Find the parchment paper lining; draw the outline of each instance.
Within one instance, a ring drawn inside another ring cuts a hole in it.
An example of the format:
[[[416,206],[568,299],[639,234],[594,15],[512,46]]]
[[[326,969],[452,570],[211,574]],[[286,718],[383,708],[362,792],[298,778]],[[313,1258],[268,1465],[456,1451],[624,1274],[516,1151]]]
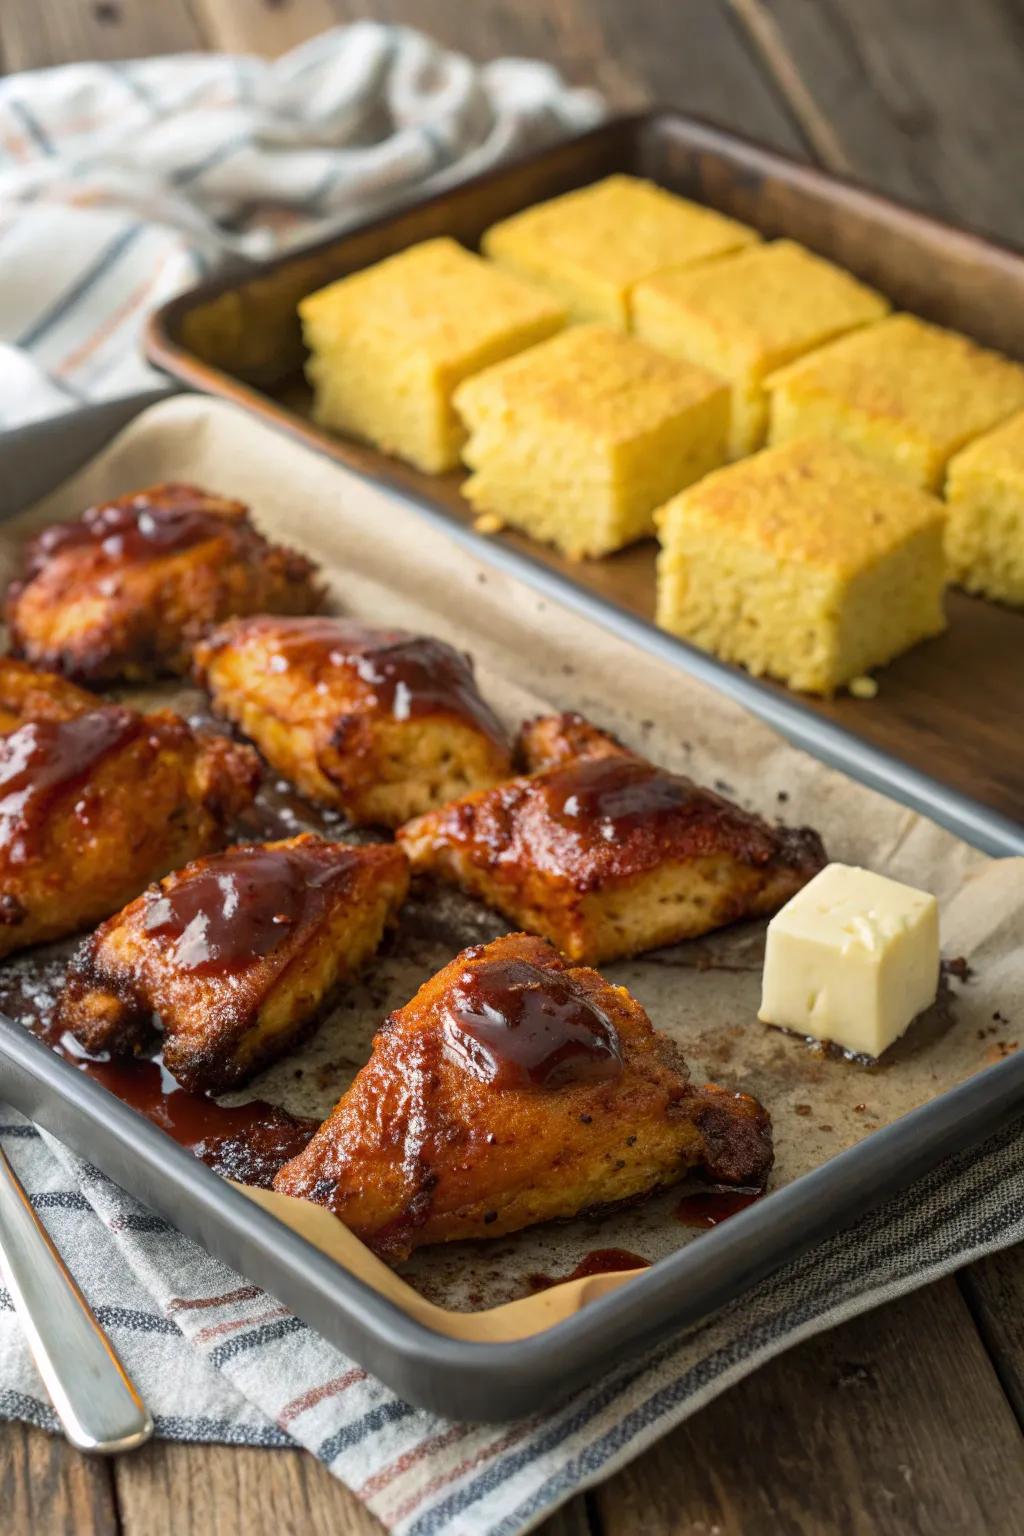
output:
[[[878,1067],[868,1069],[822,1055],[756,1021],[765,925],[749,924],[605,969],[609,979],[628,985],[659,1027],[682,1045],[695,1081],[712,1080],[756,1094],[772,1112],[778,1157],[771,1187],[779,1187],[1016,1048],[1024,1013],[1024,860],[991,860],[935,825],[802,754],[730,701],[483,564],[400,503],[223,403],[183,396],[151,408],[80,473],[31,512],[5,526],[0,545],[0,583],[11,578],[24,534],[48,521],[74,515],[90,502],[166,479],[184,479],[250,502],[260,529],[305,551],[325,565],[333,608],[368,620],[436,633],[472,652],[482,690],[512,728],[525,716],[552,709],[577,708],[656,760],[715,787],[769,818],[817,827],[832,858],[865,865],[936,893],[942,908],[943,953],[968,959],[972,976],[949,982],[939,1002]],[[532,1275],[565,1276],[591,1249],[621,1246],[654,1261],[701,1235],[674,1219],[678,1190],[629,1209],[485,1243],[424,1250],[401,1271],[426,1301],[459,1311],[486,1309],[529,1295],[513,1312],[451,1322],[455,1332],[494,1337],[528,1334],[612,1284],[603,1277],[530,1297]],[[507,930],[504,920],[453,892],[423,889],[414,895],[399,931],[363,982],[353,987],[310,1044],[266,1072],[236,1098],[261,1096],[299,1113],[324,1115],[366,1059],[376,1024],[460,947]],[[354,1239],[297,1202],[262,1194],[259,1200],[351,1267]],[[196,694],[171,686],[131,698],[192,708]],[[422,1315],[424,1309],[400,1284],[393,1293]],[[392,1288],[357,1244],[370,1261],[363,1276]]]

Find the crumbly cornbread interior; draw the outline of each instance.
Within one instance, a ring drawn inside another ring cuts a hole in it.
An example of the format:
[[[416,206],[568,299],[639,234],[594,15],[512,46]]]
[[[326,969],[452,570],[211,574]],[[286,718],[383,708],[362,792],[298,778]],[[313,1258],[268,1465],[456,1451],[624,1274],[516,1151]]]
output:
[[[636,285],[631,296],[632,327],[637,335],[669,353],[706,367],[732,382],[731,457],[738,458],[762,446],[767,428],[768,403],[761,383],[768,373],[838,336],[884,317],[890,309],[889,301],[842,270],[790,240],[776,240],[690,269],[662,272]]]
[[[693,203],[648,181],[625,175],[615,175],[528,209],[491,227],[482,238],[484,253],[499,264],[552,290],[568,307],[575,320],[600,320],[627,329],[629,322],[629,296],[633,284],[665,268],[688,266],[759,241],[756,231],[713,210]]]
[[[445,237],[419,244],[308,296],[298,307],[310,356],[306,371],[314,390],[314,419],[321,425],[362,438],[432,473],[456,468],[464,434],[451,404],[452,391],[463,378],[551,335],[563,325],[566,311],[552,296],[499,269]]]
[[[952,579],[970,591],[1016,606],[1024,606],[1024,410],[995,431],[975,441],[954,458],[950,466],[946,490],[948,510],[946,549]]]
[[[656,514],[662,542],[658,575],[658,622],[667,629],[757,674],[774,675],[795,688],[825,695],[944,627],[944,508],[938,500],[883,473],[845,445],[825,440],[800,439],[762,452],[714,474],[670,502]]]
[[[607,553],[654,532],[652,511],[663,500],[724,461],[728,423],[728,390],[722,381],[705,370],[663,354],[611,328],[589,325],[572,327],[540,345],[466,381],[456,392],[455,403],[470,433],[463,456],[474,472],[462,489],[474,507],[556,545],[574,557]]]
[[[965,338],[907,314],[899,314],[833,342],[770,376],[766,383],[771,394],[769,441],[774,443],[809,434],[842,439],[911,484],[939,491],[950,456],[973,438],[994,427],[1024,405],[1024,367]]]

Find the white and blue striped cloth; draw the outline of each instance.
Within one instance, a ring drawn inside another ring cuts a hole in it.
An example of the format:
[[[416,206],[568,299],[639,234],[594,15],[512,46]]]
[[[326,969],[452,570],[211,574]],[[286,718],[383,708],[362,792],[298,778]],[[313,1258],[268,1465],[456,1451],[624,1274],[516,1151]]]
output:
[[[218,55],[177,56],[122,64],[84,63],[0,79],[0,428],[15,427],[89,401],[125,396],[160,382],[140,355],[138,336],[147,312],[215,267],[268,255],[484,169],[507,156],[539,146],[597,122],[603,109],[595,93],[567,88],[554,70],[538,62],[509,59],[479,67],[406,28],[366,22],[328,32],[276,61]]]
[[[161,1438],[306,1448],[349,1486],[396,1536],[520,1536],[575,1493],[602,1480],[762,1363],[797,1343],[1024,1237],[1024,1199],[1021,1186],[1024,1120],[998,1131],[983,1146],[948,1160],[894,1201],[816,1249],[690,1332],[623,1366],[549,1413],[507,1425],[456,1424],[410,1406],[336,1350],[271,1297],[230,1271],[51,1139],[0,1105],[0,1141],[142,1391]],[[9,1298],[0,1286],[0,1418],[18,1418],[52,1429],[57,1425],[27,1353]]]

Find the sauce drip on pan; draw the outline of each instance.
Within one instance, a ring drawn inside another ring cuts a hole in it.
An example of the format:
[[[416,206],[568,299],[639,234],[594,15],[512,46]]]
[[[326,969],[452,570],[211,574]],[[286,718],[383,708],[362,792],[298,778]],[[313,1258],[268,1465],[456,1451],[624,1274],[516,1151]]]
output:
[[[0,850],[6,850],[10,858],[18,861],[27,855],[30,839],[45,823],[53,797],[83,781],[102,758],[131,740],[147,728],[144,719],[129,709],[107,707],[62,721],[37,720],[27,723],[0,740]],[[79,808],[82,814],[87,814],[87,805]]]
[[[622,1071],[621,1043],[613,1023],[568,973],[545,971],[523,960],[495,961],[465,969],[454,987],[445,1022],[445,1038],[452,1052],[480,1078],[500,1088],[553,1087],[614,1077]]]
[[[676,1219],[685,1225],[700,1228],[711,1228],[755,1203],[765,1192],[763,1188],[706,1190],[684,1196],[677,1205],[675,1212]]]
[[[242,520],[218,515],[209,508],[207,498],[197,489],[183,485],[165,485],[119,500],[90,507],[79,519],[48,528],[33,540],[27,552],[28,576],[36,575],[49,559],[71,550],[87,550],[108,561],[140,563],[167,555],[237,530]]]
[[[684,778],[669,774],[643,761],[622,754],[605,757],[582,758],[550,772],[545,778],[544,791],[549,812],[561,823],[571,828],[596,828],[599,835],[610,842],[617,842],[639,825],[648,826],[693,804],[705,805],[709,796]]]
[[[649,1267],[651,1262],[628,1250],[613,1247],[591,1250],[569,1275],[554,1277],[539,1273],[528,1276],[531,1290],[538,1291],[563,1283],[602,1274],[641,1269]]]
[[[316,1120],[297,1117],[264,1101],[254,1100],[238,1106],[226,1106],[207,1096],[185,1092],[163,1066],[161,1058],[123,1060],[101,1059],[83,1055],[71,1036],[66,1035],[56,1043],[59,1052],[219,1173],[242,1183],[268,1188],[282,1165],[303,1150],[320,1123]]]
[[[274,951],[300,921],[314,920],[324,906],[327,892],[348,879],[357,861],[355,855],[339,861],[335,852],[326,866],[315,845],[309,848],[271,849],[255,846],[236,848],[209,861],[206,868],[164,892],[153,893],[144,918],[146,932],[171,943],[175,966],[198,975],[210,976],[243,971]]]
[[[52,1006],[59,979],[40,982],[9,976],[0,990],[0,1010],[16,1017],[66,1060],[116,1095],[221,1175],[256,1187],[269,1188],[281,1166],[304,1149],[320,1122],[295,1115],[259,1099],[236,1106],[224,1105],[207,1096],[185,1092],[163,1066],[161,1057],[116,1059],[86,1054],[70,1034],[60,1031],[51,1021]]]
[[[267,620],[266,628],[274,635],[273,669],[283,672],[297,666],[319,676],[320,684],[329,686],[324,675],[332,668],[350,669],[370,689],[379,706],[400,721],[433,714],[451,714],[467,720],[504,748],[506,736],[500,722],[479,694],[469,658],[441,640],[396,629],[376,629],[354,621],[324,617]],[[251,627],[258,630],[258,618]]]

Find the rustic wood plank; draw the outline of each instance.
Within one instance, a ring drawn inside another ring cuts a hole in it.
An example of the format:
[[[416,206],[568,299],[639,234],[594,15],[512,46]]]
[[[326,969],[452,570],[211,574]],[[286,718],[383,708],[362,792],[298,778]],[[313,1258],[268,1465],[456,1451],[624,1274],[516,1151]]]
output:
[[[707,115],[792,152],[806,154],[806,145],[787,105],[758,60],[746,36],[726,6],[715,3],[681,5],[675,0],[562,0],[422,0],[333,0],[335,12],[342,21],[370,15],[382,21],[416,24],[445,44],[483,60],[507,53],[542,58],[560,68],[573,83],[597,86],[621,111],[659,100]]]
[[[20,1423],[0,1424],[0,1527],[6,1536],[92,1536],[116,1536],[118,1525],[109,1463],[77,1454],[64,1439]]]
[[[1020,183],[1020,147],[1024,132],[1024,91],[1021,87],[1024,14],[1017,0],[972,0],[970,5],[949,5],[946,0],[858,0],[855,6],[847,0],[770,0],[744,0],[736,9],[748,19],[752,9],[780,36],[791,59],[858,175],[891,193],[1014,241],[1024,240],[1024,204],[1016,192]],[[750,32],[779,85],[778,59],[765,46],[765,25]],[[801,116],[799,99],[790,97],[795,115]]]
[[[4,0],[0,8],[0,56],[8,72],[74,61],[98,59],[113,60],[202,48],[204,39],[185,0],[72,0]]]
[[[379,1536],[384,1528],[359,1500],[312,1457],[301,1452],[155,1442],[140,1452],[120,1458],[115,1465],[115,1482],[120,1518],[120,1536],[250,1536],[265,1531],[280,1536]],[[543,1536],[591,1536],[582,1496],[540,1529]],[[92,1536],[91,1528],[84,1527],[80,1536]]]
[[[329,0],[192,0],[192,9],[199,21],[208,46],[214,49],[276,57],[333,25],[336,19]]]
[[[714,1531],[729,1536],[755,1531],[862,1536],[881,1531],[938,1536],[1010,1536],[1017,1531],[1024,1480],[1021,1433],[952,1277],[797,1347],[727,1393],[596,1492],[596,1504],[607,1536],[642,1530],[646,1536],[678,1536]]]
[[[1024,1333],[1020,1324],[1024,1314],[1024,1245],[989,1256],[961,1272],[958,1277],[960,1286],[1007,1397],[1012,1405],[1020,1424],[1024,1427]]]
[[[357,1498],[311,1457],[302,1452],[156,1442],[133,1455],[119,1458],[114,1469],[122,1536],[251,1536],[258,1532],[274,1532],[276,1536],[378,1536],[383,1529]]]

